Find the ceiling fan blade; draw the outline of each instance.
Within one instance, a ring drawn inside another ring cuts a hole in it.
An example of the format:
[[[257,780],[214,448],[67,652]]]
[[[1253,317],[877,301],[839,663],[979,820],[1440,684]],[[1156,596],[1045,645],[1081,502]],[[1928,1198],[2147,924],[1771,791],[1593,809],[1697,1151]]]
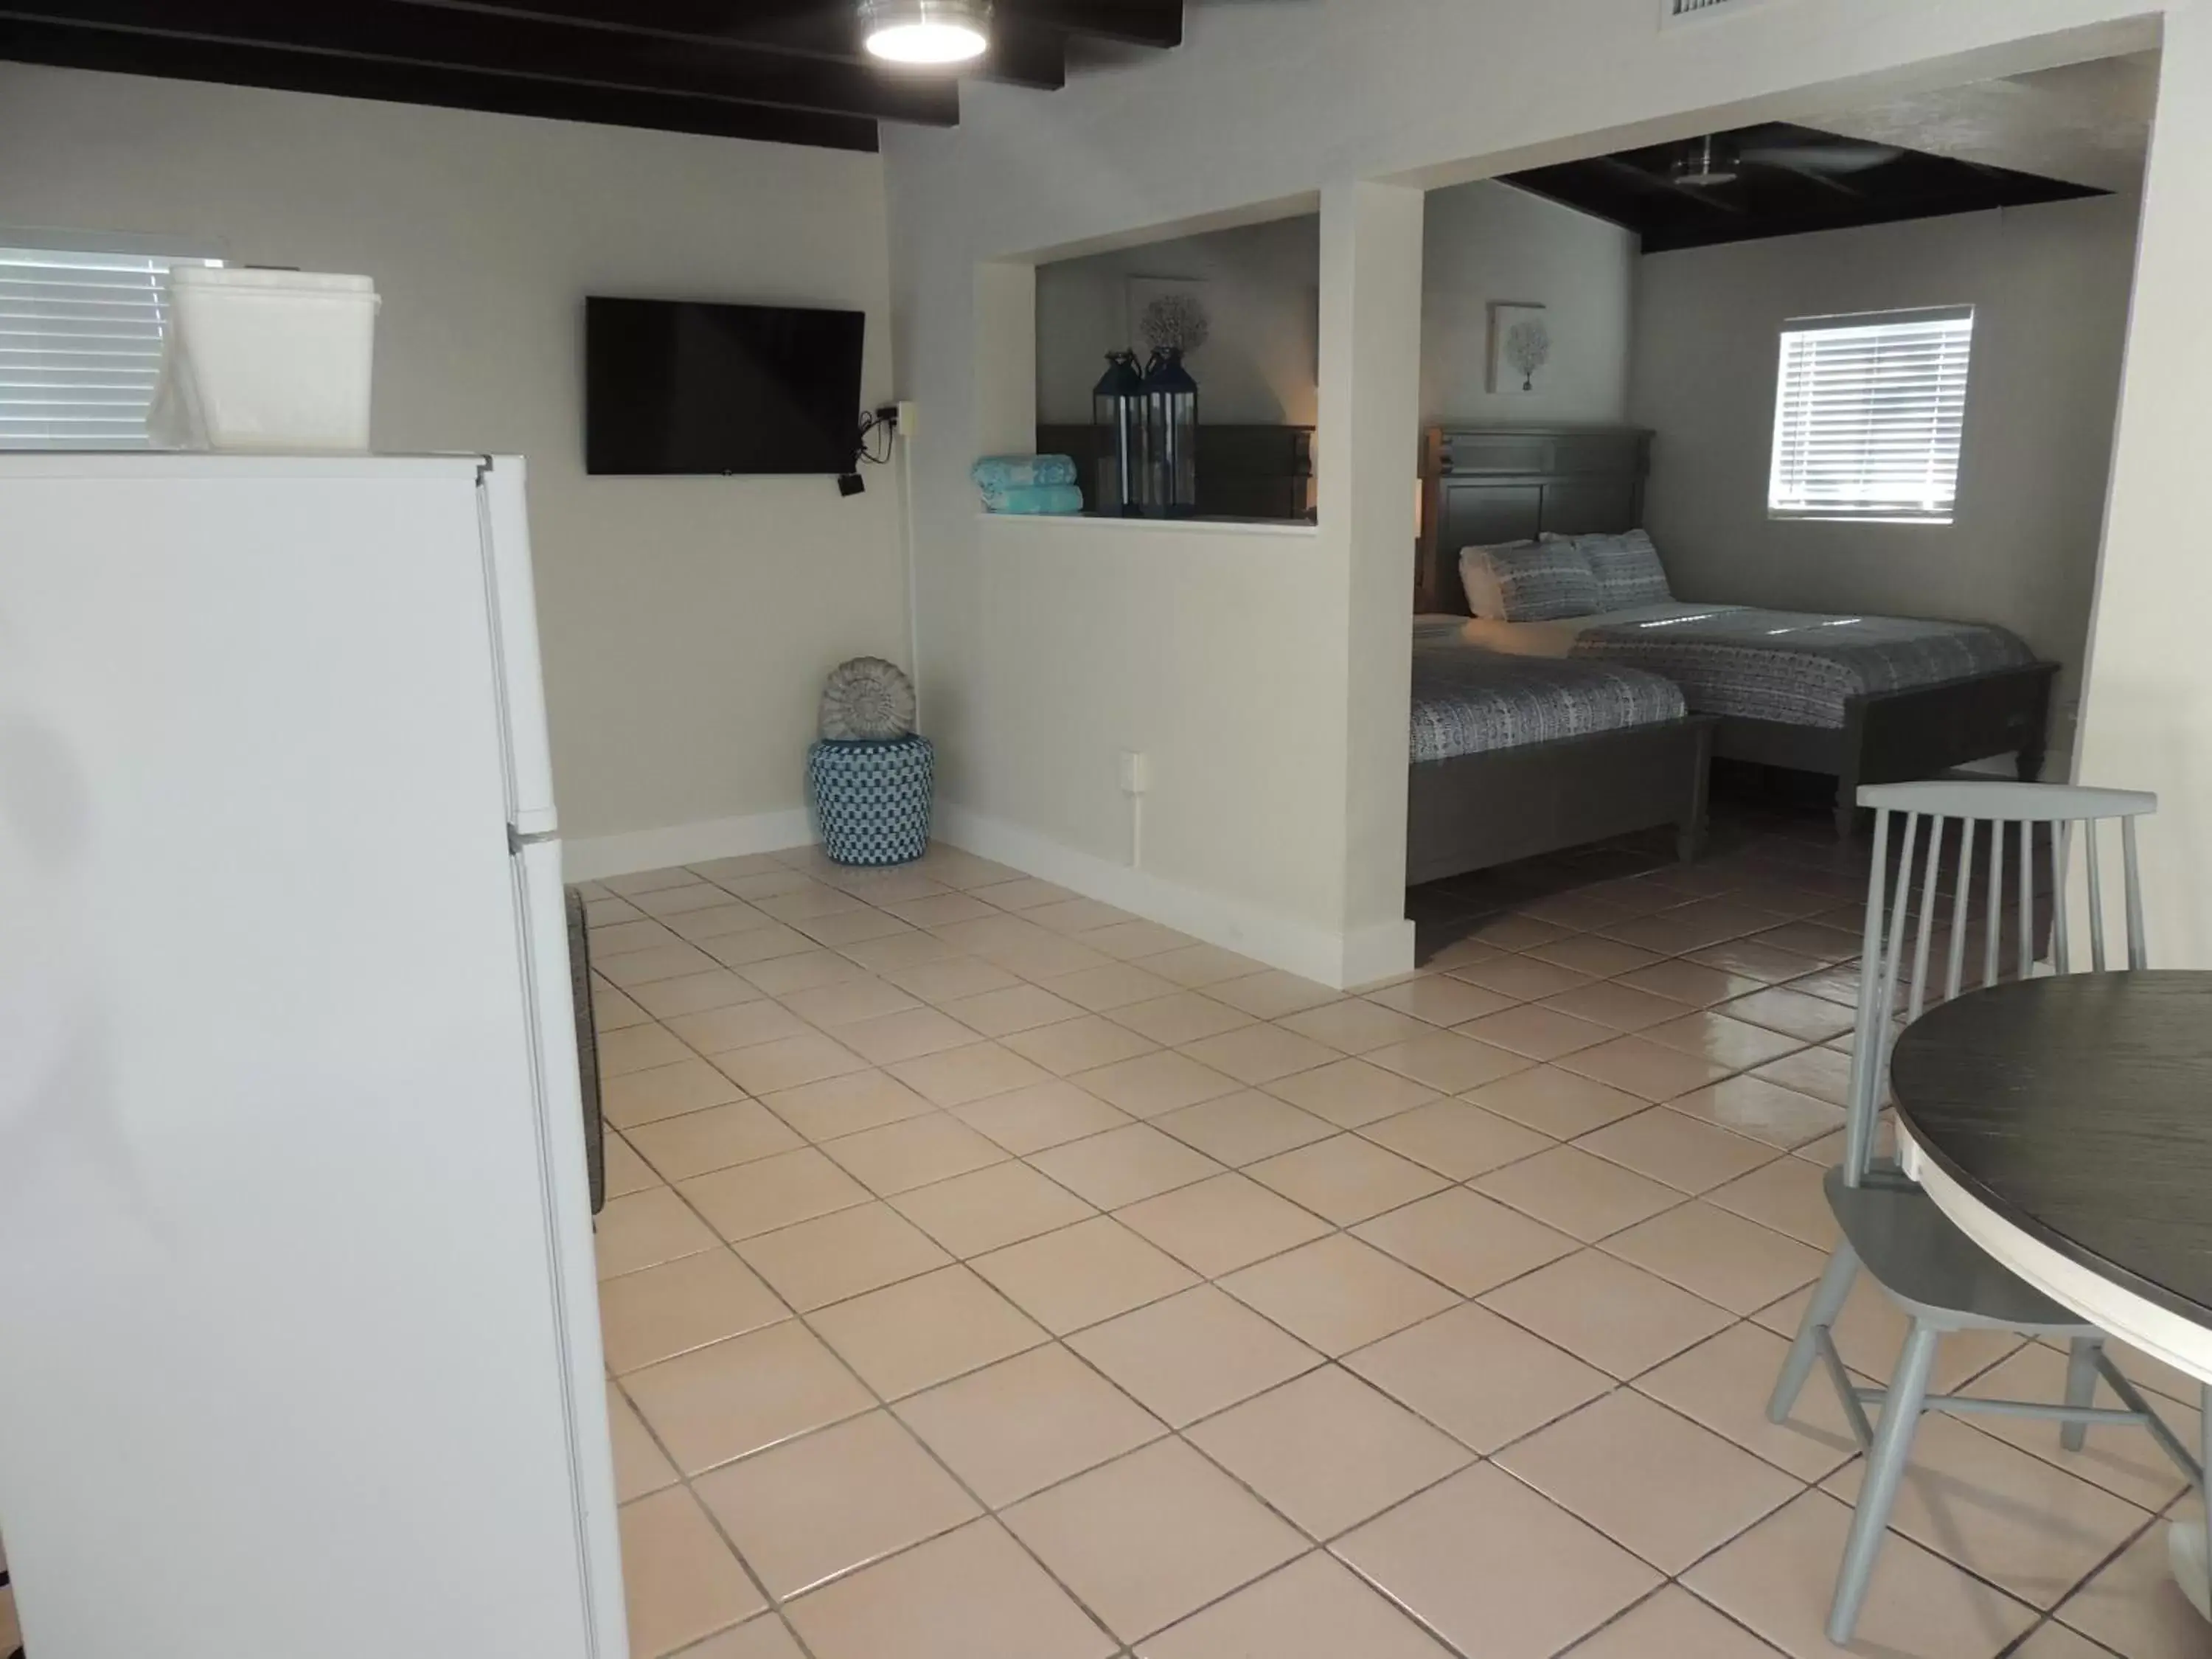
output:
[[[1824,145],[1753,147],[1740,152],[1737,158],[1741,163],[1778,167],[1810,174],[1856,173],[1882,166],[1899,158],[1905,152],[1894,147],[1869,143],[1838,143]]]
[[[1631,183],[1659,195],[1674,198],[1686,198],[1706,206],[1740,215],[1744,210],[1717,195],[1712,188],[1692,186],[1610,155],[1594,158],[1613,178],[1624,183]]]
[[[1601,155],[1592,159],[1618,181],[1639,186],[1663,194],[1673,194],[1677,188],[1670,179],[1612,155]]]

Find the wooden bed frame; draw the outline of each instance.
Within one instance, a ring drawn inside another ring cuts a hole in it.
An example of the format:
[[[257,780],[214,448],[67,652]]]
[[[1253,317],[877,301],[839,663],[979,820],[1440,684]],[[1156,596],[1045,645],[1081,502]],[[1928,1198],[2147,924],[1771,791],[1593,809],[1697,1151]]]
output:
[[[1651,434],[1638,428],[1432,428],[1425,442],[1423,536],[1416,584],[1415,611],[1468,614],[1457,567],[1460,549],[1553,534],[1618,533],[1640,526]],[[2044,761],[2051,689],[2058,665],[2041,663],[1850,700],[1843,728],[1826,728],[1731,716],[1719,718],[1711,750],[1717,757],[1832,775],[1837,780],[1834,811],[1838,835],[1849,836],[1856,824],[1856,793],[1860,785],[1923,780],[1967,763],[2013,753],[2021,779],[2034,781]]]
[[[1673,825],[1680,858],[1689,861],[1701,850],[1705,826],[1707,781],[1717,721],[1706,715],[1410,764],[1407,884],[1411,886],[1656,826]]]

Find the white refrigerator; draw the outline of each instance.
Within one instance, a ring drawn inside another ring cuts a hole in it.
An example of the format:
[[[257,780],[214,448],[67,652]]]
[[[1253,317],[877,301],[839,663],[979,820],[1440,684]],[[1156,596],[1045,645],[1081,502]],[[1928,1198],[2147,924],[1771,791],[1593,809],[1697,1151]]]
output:
[[[519,459],[19,454],[0,457],[0,1522],[31,1659],[627,1659],[560,865]]]

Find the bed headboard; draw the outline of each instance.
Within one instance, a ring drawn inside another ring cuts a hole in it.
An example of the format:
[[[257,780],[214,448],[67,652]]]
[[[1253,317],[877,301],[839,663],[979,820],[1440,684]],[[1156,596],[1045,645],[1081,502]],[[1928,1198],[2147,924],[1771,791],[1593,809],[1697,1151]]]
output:
[[[1468,613],[1457,558],[1462,547],[1533,538],[1546,532],[1563,535],[1623,532],[1640,526],[1651,433],[1634,427],[1435,427],[1425,433],[1423,467],[1423,528],[1415,589],[1415,611]]]

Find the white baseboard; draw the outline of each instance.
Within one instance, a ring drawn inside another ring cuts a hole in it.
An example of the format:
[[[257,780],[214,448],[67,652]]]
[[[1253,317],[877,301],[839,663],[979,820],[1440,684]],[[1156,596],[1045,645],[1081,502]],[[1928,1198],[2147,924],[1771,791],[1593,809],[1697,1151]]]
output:
[[[795,810],[567,841],[563,844],[563,874],[566,881],[580,882],[781,850],[808,844],[814,837],[810,818],[805,809]]]
[[[1416,964],[1415,924],[1408,918],[1337,936],[1342,940],[1342,975],[1326,981],[1343,989],[1357,989],[1411,974]]]
[[[1027,830],[940,804],[934,817],[937,839],[1286,971],[1341,989],[1371,984],[1409,973],[1414,966],[1414,928],[1407,920],[1348,933],[1334,932],[1071,848]],[[806,811],[796,810],[568,841],[563,847],[564,879],[585,881],[806,846],[814,836]]]
[[[1409,973],[1414,968],[1414,928],[1411,921],[1399,921],[1348,933],[1335,932],[1188,886],[1058,843],[1030,830],[939,803],[933,825],[939,840],[1292,974],[1341,989],[1371,984]]]

